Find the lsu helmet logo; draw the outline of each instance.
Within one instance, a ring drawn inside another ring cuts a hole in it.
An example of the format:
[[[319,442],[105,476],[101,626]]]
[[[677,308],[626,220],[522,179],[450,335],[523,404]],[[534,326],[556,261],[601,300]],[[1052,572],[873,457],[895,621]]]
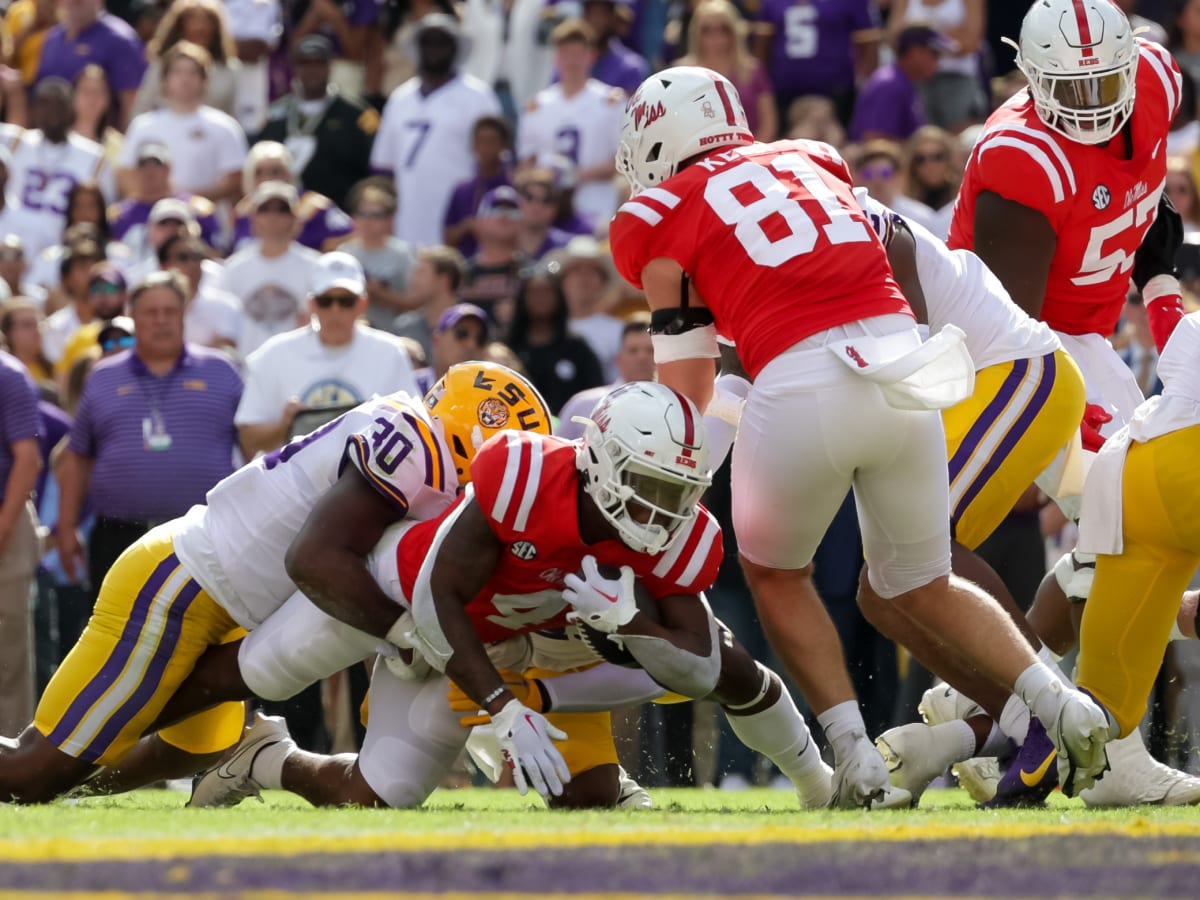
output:
[[[477,413],[480,424],[483,428],[494,429],[503,428],[507,423],[510,417],[508,407],[499,399],[492,396],[481,401],[477,409]]]

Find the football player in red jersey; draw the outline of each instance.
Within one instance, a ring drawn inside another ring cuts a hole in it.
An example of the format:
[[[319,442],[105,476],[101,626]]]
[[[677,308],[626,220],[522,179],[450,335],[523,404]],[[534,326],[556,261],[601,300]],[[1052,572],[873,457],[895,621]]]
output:
[[[697,502],[710,480],[703,421],[690,401],[665,386],[638,381],[618,388],[602,400],[579,443],[551,437],[487,442],[471,464],[471,485],[459,501],[436,520],[402,528],[375,553],[376,578],[408,610],[389,631],[417,654],[410,669],[380,664],[373,677],[368,735],[357,762],[302,753],[284,736],[250,735],[233,759],[207,774],[194,790],[223,805],[266,787],[292,789],[317,802],[353,802],[409,806],[421,803],[458,756],[468,736],[446,699],[448,677],[492,719],[486,728],[509,763],[523,794],[527,782],[548,799],[562,794],[570,775],[556,742],[567,737],[499,674],[496,663],[522,670],[525,635],[579,621],[626,650],[656,683],[690,698],[710,697],[722,704],[742,741],[771,758],[796,785],[804,807],[822,807],[831,800],[831,776],[799,713],[777,676],[758,663],[717,624],[699,593],[713,581],[723,553],[719,525]],[[593,795],[616,801],[615,751],[607,767],[594,767]],[[635,577],[656,601],[658,620],[639,610],[634,593]],[[599,565],[619,567],[619,575],[606,576]]]
[[[909,276],[902,295],[879,241],[852,195],[849,171],[831,147],[810,141],[755,144],[735,89],[725,78],[707,69],[676,67],[646,79],[627,107],[617,164],[636,192],[615,217],[610,233],[616,267],[648,296],[660,379],[705,407],[711,397],[717,332],[732,340],[755,383],[743,411],[733,462],[734,519],[742,562],[765,629],[807,697],[836,752],[835,794],[844,805],[890,803],[887,770],[867,735],[847,673],[837,635],[810,581],[812,553],[847,491],[854,488],[867,561],[863,590],[872,590],[994,680],[1046,713],[1069,775],[1068,789],[1082,789],[1102,770],[1109,725],[1094,702],[1065,685],[1042,664],[992,598],[950,582],[949,507],[943,431],[937,409],[958,401],[970,387],[970,362],[957,331],[922,343],[906,296],[922,305],[919,282]]]
[[[1084,374],[1088,403],[1083,425],[1084,447],[1094,451],[1127,421],[1143,398],[1133,375],[1109,343],[1132,282],[1142,294],[1159,351],[1184,312],[1172,262],[1180,233],[1166,225],[1177,215],[1162,195],[1166,172],[1166,137],[1181,100],[1181,77],[1176,63],[1162,46],[1136,37],[1123,12],[1107,0],[1036,0],[1022,23],[1016,61],[1030,84],[990,116],[967,164],[949,236],[950,247],[973,249],[999,278],[1015,303],[1052,326]],[[1136,732],[1109,748],[1112,773],[1082,797],[1092,805],[1200,802],[1200,781],[1153,762]],[[1045,642],[1061,655],[1072,647],[1095,566],[1094,556],[1066,554],[1043,584],[1028,618]],[[1074,519],[1078,517],[1078,495],[1063,498],[1052,482],[1043,485]]]

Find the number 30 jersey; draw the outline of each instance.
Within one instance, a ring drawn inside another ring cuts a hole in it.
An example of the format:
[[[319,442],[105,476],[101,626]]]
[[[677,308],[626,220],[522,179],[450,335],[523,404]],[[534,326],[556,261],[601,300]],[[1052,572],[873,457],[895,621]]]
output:
[[[839,325],[887,314],[912,313],[892,275],[884,248],[852,194],[852,179],[845,164],[831,146],[813,141],[782,141],[716,151],[656,187],[640,192],[620,207],[609,232],[617,270],[632,284],[640,289],[642,269],[655,258],[671,258],[681,266],[713,315],[719,332],[736,343],[743,363],[753,377],[775,357],[806,338]]]
[[[1155,216],[1166,173],[1166,135],[1181,102],[1181,74],[1169,53],[1157,44],[1140,39],[1135,107],[1128,129],[1132,151],[1131,159],[1123,159],[1125,136],[1118,134],[1107,147],[1074,142],[1046,127],[1038,117],[1027,90],[1022,90],[990,116],[968,162],[955,208],[948,244],[951,248],[975,250],[976,197],[985,190],[1044,214],[1058,239],[1047,282],[1041,318],[1055,330],[1074,335],[1094,333],[1106,337],[1114,332],[1128,291],[1135,253]]]
[[[243,627],[255,628],[297,590],[285,569],[285,553],[321,496],[334,485],[347,463],[353,465],[396,508],[396,520],[436,518],[453,500],[458,486],[456,471],[440,432],[419,400],[399,392],[363,403],[329,423],[240,468],[209,491],[205,506],[196,506],[182,519],[173,539],[176,554],[198,583]]]

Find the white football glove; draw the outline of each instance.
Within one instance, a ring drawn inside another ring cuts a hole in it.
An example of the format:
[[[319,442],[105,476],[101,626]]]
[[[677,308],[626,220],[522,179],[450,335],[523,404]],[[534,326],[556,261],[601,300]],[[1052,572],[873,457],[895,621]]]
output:
[[[510,701],[497,713],[492,716],[490,725],[478,727],[490,730],[506,763],[513,771],[515,785],[521,795],[525,795],[530,784],[544,798],[561,795],[564,784],[570,781],[570,771],[553,740],[566,740],[567,734],[550,724],[545,717],[515,700]]]
[[[582,560],[583,579],[574,574],[567,574],[564,579],[565,587],[562,593],[563,599],[575,610],[566,616],[570,622],[582,622],[599,631],[611,634],[631,620],[637,612],[635,589],[635,574],[629,566],[621,566],[619,579],[606,578],[599,573],[596,559],[589,555]]]

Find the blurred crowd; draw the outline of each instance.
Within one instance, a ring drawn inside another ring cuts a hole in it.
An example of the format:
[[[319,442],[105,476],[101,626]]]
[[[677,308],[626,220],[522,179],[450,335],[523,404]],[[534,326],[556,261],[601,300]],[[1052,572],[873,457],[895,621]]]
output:
[[[703,64],[736,83],[758,139],[811,138],[835,144],[873,196],[945,237],[964,165],[989,112],[1022,88],[1003,36],[1015,37],[1028,3],[968,0],[343,0],[12,0],[0,32],[0,337],[0,595],[0,735],[29,722],[34,697],[79,635],[110,562],[153,525],[181,515],[240,462],[272,451],[377,392],[423,392],[454,363],[484,357],[528,373],[570,437],[608,385],[655,374],[643,300],[615,274],[605,242],[608,222],[629,191],[613,167],[627,97],[649,73],[671,64]],[[927,681],[861,619],[853,602],[861,560],[853,514],[839,516],[817,558],[817,583],[842,633],[872,734],[907,719]],[[1184,103],[1170,134],[1167,190],[1187,225],[1180,277],[1192,298],[1200,291],[1200,138],[1195,85],[1200,76],[1200,0],[1116,0],[1150,38],[1170,48],[1184,73]],[[731,787],[769,778],[734,740],[720,740],[703,706],[643,710],[640,776],[646,783],[716,781]],[[983,550],[1024,603],[1072,532],[1033,489]],[[356,672],[288,705],[294,736],[315,749],[354,742],[346,698],[365,690],[366,672]],[[730,546],[712,604],[762,659],[769,656],[726,529]],[[1114,338],[1148,394],[1155,390],[1155,345],[1135,299]],[[708,504],[728,524],[728,476],[720,474]],[[346,295],[346,259],[353,256],[366,276],[362,291]],[[693,732],[720,751],[698,766],[690,751]],[[1169,677],[1159,718],[1177,723]],[[45,541],[27,539],[39,522]]]

